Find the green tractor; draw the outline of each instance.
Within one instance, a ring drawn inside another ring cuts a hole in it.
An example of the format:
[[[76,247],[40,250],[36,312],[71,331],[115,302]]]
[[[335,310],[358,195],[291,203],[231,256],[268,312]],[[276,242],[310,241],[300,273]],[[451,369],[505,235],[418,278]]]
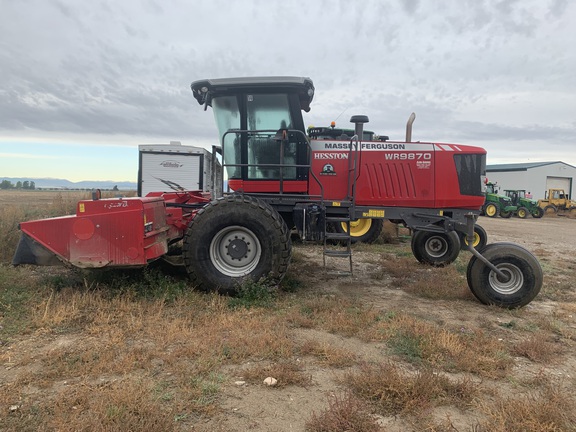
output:
[[[505,194],[511,199],[513,205],[517,206],[516,215],[520,218],[525,219],[530,214],[535,218],[542,218],[544,214],[544,210],[539,206],[537,201],[526,197],[526,190],[504,190]]]
[[[485,202],[481,210],[481,214],[490,217],[496,217],[499,215],[503,218],[509,218],[517,212],[517,207],[512,202],[511,198],[498,194],[498,188],[495,183],[488,182],[486,185],[486,197]]]

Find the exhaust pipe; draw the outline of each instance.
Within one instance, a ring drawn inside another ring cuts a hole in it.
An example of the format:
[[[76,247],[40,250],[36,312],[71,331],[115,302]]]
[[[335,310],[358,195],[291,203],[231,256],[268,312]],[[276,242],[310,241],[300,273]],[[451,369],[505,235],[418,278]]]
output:
[[[355,124],[355,133],[358,137],[358,141],[361,142],[363,139],[363,124],[369,122],[369,120],[368,116],[364,115],[355,115],[351,117],[350,122]]]
[[[409,118],[406,125],[406,142],[411,142],[412,136],[412,125],[415,119],[415,113],[412,113]]]

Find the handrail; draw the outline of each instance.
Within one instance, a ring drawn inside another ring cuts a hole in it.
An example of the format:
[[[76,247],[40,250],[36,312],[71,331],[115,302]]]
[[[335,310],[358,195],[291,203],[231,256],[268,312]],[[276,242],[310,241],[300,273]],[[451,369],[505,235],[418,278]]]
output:
[[[311,168],[312,165],[311,160],[312,150],[310,142],[304,132],[296,129],[262,130],[252,130],[230,129],[223,134],[221,141],[222,161],[221,191],[224,191],[224,174],[227,167],[256,167],[279,168],[279,178],[280,186],[279,195],[284,194],[284,170],[287,168],[307,168],[309,174],[319,186],[320,192],[320,198],[323,204],[324,198],[324,188],[318,177],[314,173]],[[226,163],[225,146],[224,144],[226,136],[230,134],[234,134],[238,137],[242,134],[255,136],[265,134],[269,134],[269,138],[280,141],[279,154],[279,163],[253,164],[234,164]],[[288,142],[288,136],[290,133],[299,135],[303,138],[302,143],[306,143],[307,147],[308,164],[284,164],[284,151],[285,143]],[[278,138],[278,132],[282,131],[282,135]]]

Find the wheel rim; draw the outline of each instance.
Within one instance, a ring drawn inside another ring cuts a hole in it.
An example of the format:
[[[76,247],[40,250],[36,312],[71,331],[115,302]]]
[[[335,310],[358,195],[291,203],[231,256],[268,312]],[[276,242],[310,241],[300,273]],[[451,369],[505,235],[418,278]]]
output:
[[[493,271],[490,272],[489,278],[489,282],[493,290],[504,295],[510,295],[515,293],[521,289],[524,283],[524,277],[522,272],[516,265],[509,263],[503,263],[495,266],[507,276],[508,280],[504,281],[498,274]]]
[[[446,240],[440,236],[436,235],[431,237],[426,241],[424,246],[427,254],[431,257],[435,258],[439,258],[443,257],[446,253],[448,249],[448,244]]]
[[[247,228],[239,226],[230,226],[219,231],[210,244],[210,259],[215,268],[226,276],[235,277],[245,276],[255,269],[260,260],[261,254],[261,246],[257,237],[252,231]]]
[[[350,221],[350,235],[353,237],[359,237],[365,235],[370,230],[372,223],[372,219],[358,219],[356,220]],[[347,232],[347,225],[344,221],[341,224],[343,232]]]
[[[489,216],[494,216],[496,213],[496,207],[493,205],[488,205],[485,212]]]
[[[474,232],[473,243],[472,243],[474,248],[475,248],[479,245],[480,241],[481,241],[480,236],[477,232]],[[463,238],[464,243],[468,246],[468,242],[466,234]]]
[[[524,210],[520,210],[519,212],[518,210],[518,216],[521,218],[525,218],[526,216],[526,212]]]

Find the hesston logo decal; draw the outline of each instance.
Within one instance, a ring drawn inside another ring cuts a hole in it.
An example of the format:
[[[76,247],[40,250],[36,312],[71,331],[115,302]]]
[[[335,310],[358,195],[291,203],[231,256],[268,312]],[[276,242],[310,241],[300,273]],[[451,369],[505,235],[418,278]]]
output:
[[[334,153],[314,153],[314,159],[326,160],[331,159],[348,159],[348,153],[338,152]]]
[[[179,168],[183,166],[180,162],[172,160],[164,160],[166,161],[162,161],[159,165],[163,166],[165,168]]]

